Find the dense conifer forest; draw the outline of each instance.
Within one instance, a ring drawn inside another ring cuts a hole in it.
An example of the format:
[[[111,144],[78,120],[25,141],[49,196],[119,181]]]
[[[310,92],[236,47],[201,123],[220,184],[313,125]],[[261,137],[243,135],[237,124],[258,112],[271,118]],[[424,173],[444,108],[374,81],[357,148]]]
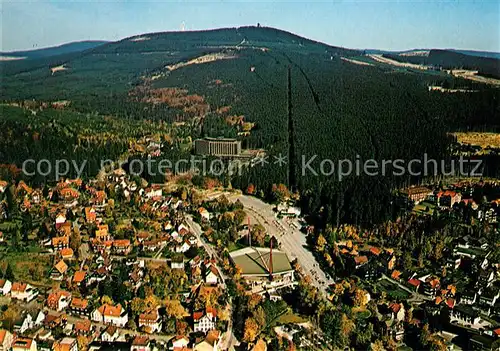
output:
[[[265,148],[270,164],[246,168],[242,175],[231,178],[231,186],[246,189],[251,184],[259,196],[272,197],[273,184],[282,183],[301,193],[301,207],[318,218],[318,223],[345,223],[366,224],[390,219],[399,211],[394,189],[422,181],[420,177],[394,176],[352,176],[339,181],[337,177],[303,174],[303,158],[317,157],[312,167],[318,168],[320,160],[365,159],[383,160],[432,158],[447,159],[450,155],[451,131],[499,131],[499,89],[451,77],[441,72],[424,72],[381,65],[362,56],[362,52],[329,46],[270,28],[245,27],[203,32],[149,34],[102,45],[94,49],[36,60],[1,62],[4,77],[1,98],[5,104],[33,101],[40,102],[69,101],[69,105],[61,110],[46,109],[35,115],[25,108],[2,107],[0,149],[1,163],[19,166],[25,158],[90,158],[92,164],[103,158],[119,157],[128,149],[130,139],[153,133],[164,124],[183,126],[175,129],[178,135],[163,148],[162,158],[189,156],[185,142],[200,136],[228,136],[240,138],[245,148]],[[475,93],[446,93],[428,90],[428,86],[445,84],[470,87]],[[289,175],[288,168],[273,164],[274,156],[287,155],[293,142],[293,176]],[[191,64],[173,70],[166,66],[214,54],[224,56],[202,64]],[[112,128],[108,135],[82,146],[79,135],[86,128],[90,134]],[[93,165],[86,176],[94,176],[99,168]],[[346,61],[347,56],[362,61],[366,65]],[[293,137],[289,139],[289,123],[293,125]],[[60,65],[63,69],[53,72],[50,68]],[[111,128],[106,116],[115,121]]]

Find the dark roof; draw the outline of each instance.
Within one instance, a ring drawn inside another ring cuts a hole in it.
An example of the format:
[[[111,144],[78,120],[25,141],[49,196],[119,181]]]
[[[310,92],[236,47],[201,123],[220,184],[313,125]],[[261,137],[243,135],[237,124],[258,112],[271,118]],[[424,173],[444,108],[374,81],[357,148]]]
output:
[[[129,351],[131,347],[131,346],[129,342],[104,342],[94,341],[88,346],[93,347],[100,347],[96,350],[105,351]]]

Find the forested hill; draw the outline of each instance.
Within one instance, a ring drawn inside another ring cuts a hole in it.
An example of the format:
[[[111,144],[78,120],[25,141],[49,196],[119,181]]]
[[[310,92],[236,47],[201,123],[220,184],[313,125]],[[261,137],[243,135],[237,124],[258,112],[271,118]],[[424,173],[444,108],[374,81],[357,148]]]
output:
[[[57,46],[38,49],[8,52],[1,52],[0,56],[14,57],[19,58],[28,59],[26,60],[45,58],[53,56],[67,54],[71,53],[80,52],[97,47],[106,43],[106,41],[92,40],[87,41],[83,41],[75,42],[64,44]]]
[[[408,62],[418,64],[432,65],[446,69],[459,69],[478,70],[480,75],[488,76],[496,78],[500,78],[500,59],[491,57],[484,57],[474,56],[449,50],[442,50],[434,49],[429,51],[428,55],[415,56],[407,55],[385,54],[384,56],[403,62]]]
[[[398,213],[392,190],[423,179],[415,177],[383,175],[346,177],[339,182],[336,173],[303,173],[303,159],[315,158],[311,166],[318,171],[325,161],[350,160],[419,160],[425,156],[441,161],[449,156],[451,139],[447,133],[460,130],[500,131],[499,92],[497,88],[451,76],[442,71],[414,69],[381,63],[359,51],[330,46],[272,28],[243,27],[193,32],[149,33],[128,38],[85,51],[35,60],[22,60],[0,63],[3,70],[0,100],[7,104],[20,106],[25,110],[14,115],[5,108],[0,120],[5,141],[23,130],[31,131],[0,156],[0,164],[21,166],[25,156],[35,150],[37,157],[86,157],[97,162],[108,149],[118,154],[128,147],[121,138],[108,145],[101,138],[92,143],[86,155],[78,142],[83,139],[81,122],[98,127],[103,116],[115,118],[117,126],[137,125],[146,133],[150,125],[152,134],[158,127],[173,126],[172,135],[165,137],[161,158],[172,160],[190,157],[192,139],[203,136],[226,136],[241,139],[244,148],[265,149],[270,161],[285,154],[293,168],[272,163],[247,169],[231,180],[231,185],[244,190],[250,187],[256,195],[271,197],[277,184],[282,183],[300,192],[303,212],[318,215],[318,224],[345,222],[367,224],[388,219]],[[68,134],[56,144],[49,135],[55,119],[64,119],[66,124],[59,130]],[[461,88],[466,92],[450,93],[428,88],[435,85]],[[58,112],[44,111],[45,120],[38,118],[41,109],[56,106]],[[121,127],[106,126],[117,136]],[[159,182],[164,180],[149,177],[148,181]],[[39,135],[46,140],[34,144]],[[52,145],[58,145],[62,152],[57,153]]]
[[[249,27],[227,28],[200,31],[168,32],[151,33],[127,38],[120,41],[111,43],[100,48],[95,52],[105,53],[134,52],[149,52],[171,50],[189,50],[202,48],[241,47],[260,47],[270,49],[274,49],[295,50],[305,52],[315,52],[328,53],[332,55],[355,55],[361,53],[358,51],[332,46],[319,42],[304,38],[288,32],[273,28],[248,26]]]

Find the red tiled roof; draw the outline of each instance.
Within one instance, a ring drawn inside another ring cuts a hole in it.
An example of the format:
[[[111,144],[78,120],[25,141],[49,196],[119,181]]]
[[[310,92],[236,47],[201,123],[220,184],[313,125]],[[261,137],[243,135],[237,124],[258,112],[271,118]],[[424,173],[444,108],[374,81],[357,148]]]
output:
[[[446,300],[446,304],[447,304],[449,308],[453,308],[455,304],[455,300],[451,298],[449,298]]]
[[[85,279],[86,273],[85,271],[76,271],[74,274],[73,279],[73,283],[80,283]]]
[[[421,282],[420,280],[416,279],[412,278],[414,279],[411,279],[407,282],[411,285],[416,287],[420,286]]]
[[[394,313],[398,313],[400,310],[402,306],[401,304],[397,303],[391,303],[389,306],[389,307]]]
[[[114,306],[107,304],[105,304],[100,307],[99,307],[98,311],[104,316],[120,316],[122,311],[122,307],[121,304]]]
[[[27,286],[27,284],[26,283],[18,282],[14,282],[12,285],[11,291],[16,292],[24,292],[26,290]]]
[[[355,263],[358,264],[367,263],[368,261],[368,260],[367,256],[358,256],[354,258]]]
[[[69,248],[64,248],[60,250],[60,253],[62,257],[73,257],[74,251],[73,253],[73,249]]]
[[[395,280],[399,280],[401,273],[400,271],[396,270],[394,270],[391,275],[391,278]]]
[[[132,343],[132,345],[141,346],[145,346],[149,344],[149,338],[146,336],[139,336],[139,335],[135,337]]]
[[[71,302],[71,307],[74,308],[84,309],[87,308],[89,303],[87,299],[75,298],[73,298]]]

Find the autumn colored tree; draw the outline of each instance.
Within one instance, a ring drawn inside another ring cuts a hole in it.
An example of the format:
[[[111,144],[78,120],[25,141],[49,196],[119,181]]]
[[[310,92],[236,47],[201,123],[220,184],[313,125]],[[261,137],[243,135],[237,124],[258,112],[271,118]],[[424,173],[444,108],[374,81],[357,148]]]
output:
[[[247,194],[254,195],[256,191],[255,187],[254,185],[250,183],[247,188],[246,191]]]
[[[141,313],[145,310],[146,306],[144,300],[138,297],[134,297],[136,298],[133,298],[130,304],[130,307],[133,313],[137,315]]]
[[[272,187],[271,194],[275,202],[282,202],[290,198],[290,193],[286,185],[280,183],[279,185],[273,184]]]
[[[372,351],[385,351],[385,349],[382,340],[376,340],[376,341],[370,344],[369,350]]]
[[[259,294],[252,294],[248,300],[248,308],[251,312],[252,311],[256,308],[257,305],[261,303],[262,299],[262,296]]]
[[[113,301],[112,298],[106,295],[103,295],[101,298],[101,303],[104,304],[108,304],[113,305]]]
[[[323,252],[325,249],[326,244],[327,246],[327,242],[326,240],[322,234],[319,234],[316,241],[316,250],[320,252]]]
[[[248,343],[253,342],[256,338],[259,333],[259,326],[255,320],[254,318],[250,317],[246,319],[244,327],[244,331],[243,340]]]
[[[360,307],[365,307],[368,302],[367,296],[367,292],[364,290],[359,288],[355,290],[353,298],[353,302],[355,306]]]
[[[179,300],[175,299],[169,299],[165,301],[165,310],[168,317],[171,318],[179,319],[183,318],[186,313],[185,309],[182,305]]]
[[[252,245],[260,246],[264,246],[265,242],[266,233],[265,229],[262,225],[259,224],[255,225],[251,228],[251,234]]]
[[[80,246],[81,244],[81,239],[80,232],[78,228],[79,227],[75,227],[71,234],[70,239],[70,246],[73,250],[75,255],[78,255]]]

